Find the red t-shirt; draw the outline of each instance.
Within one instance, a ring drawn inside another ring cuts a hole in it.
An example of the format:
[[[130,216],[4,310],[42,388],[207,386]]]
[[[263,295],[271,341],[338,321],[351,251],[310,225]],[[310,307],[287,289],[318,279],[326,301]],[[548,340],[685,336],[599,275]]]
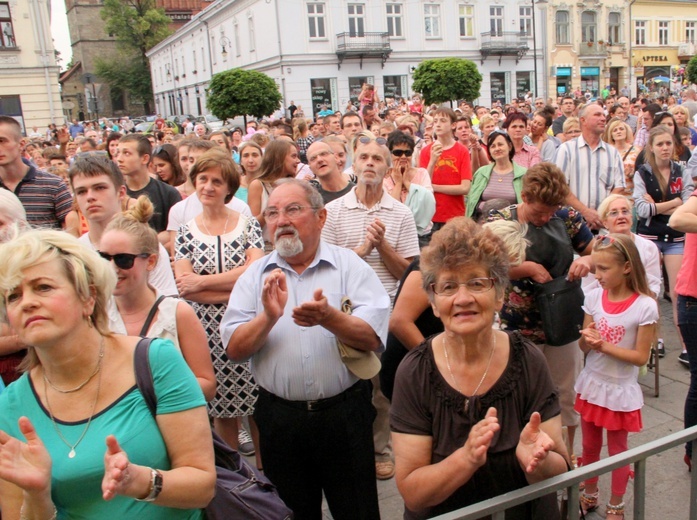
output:
[[[443,185],[460,185],[462,180],[472,180],[470,156],[468,148],[456,141],[453,146],[442,152],[434,168],[431,180],[432,184]],[[451,195],[435,192],[436,210],[432,222],[444,223],[455,217],[465,215],[465,195]],[[428,144],[420,153],[420,167],[427,168],[430,161],[432,144]]]
[[[682,264],[676,279],[676,294],[697,298],[697,283],[694,281],[697,280],[697,233],[685,233],[684,251]],[[697,197],[697,193],[693,193],[692,197]]]

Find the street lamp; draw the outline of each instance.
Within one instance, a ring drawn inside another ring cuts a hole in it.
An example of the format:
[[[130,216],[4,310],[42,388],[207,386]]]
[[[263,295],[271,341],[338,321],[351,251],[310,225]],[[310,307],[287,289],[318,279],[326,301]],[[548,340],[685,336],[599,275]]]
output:
[[[226,59],[228,54],[226,47],[232,46],[231,45],[231,41],[225,36],[221,36],[220,41],[220,43],[222,47],[222,55],[223,59]]]

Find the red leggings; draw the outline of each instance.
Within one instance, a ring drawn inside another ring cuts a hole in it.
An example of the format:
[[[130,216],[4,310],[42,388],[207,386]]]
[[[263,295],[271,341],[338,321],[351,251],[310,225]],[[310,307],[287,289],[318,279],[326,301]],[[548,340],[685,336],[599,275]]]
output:
[[[602,440],[603,428],[581,419],[583,457],[582,461],[584,466],[600,460],[600,453],[602,446]],[[607,430],[607,434],[608,452],[610,456],[626,451],[628,447],[627,441],[629,433],[625,430]],[[630,466],[628,465],[612,471],[612,495],[622,496],[625,494],[628,481],[630,474]],[[590,479],[586,480],[586,485],[598,483],[598,476]]]

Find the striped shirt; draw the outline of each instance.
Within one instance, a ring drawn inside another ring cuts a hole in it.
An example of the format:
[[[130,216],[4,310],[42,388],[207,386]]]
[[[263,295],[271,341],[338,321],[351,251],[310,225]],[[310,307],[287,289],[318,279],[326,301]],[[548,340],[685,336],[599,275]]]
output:
[[[621,156],[615,147],[601,140],[595,150],[590,148],[581,135],[560,145],[555,156],[555,163],[564,173],[569,184],[571,192],[588,208],[597,209],[600,203],[616,188],[625,188],[624,168]]]
[[[20,200],[25,210],[28,223],[35,227],[51,228],[60,229],[67,215],[72,209],[72,197],[63,179],[53,174],[38,169],[32,165],[28,165],[29,169],[23,178],[14,189],[14,193]],[[4,183],[0,178],[0,188],[9,189]]]
[[[348,248],[357,248],[365,242],[367,226],[378,218],[386,227],[384,237],[399,256],[407,259],[419,255],[417,230],[413,216],[409,208],[392,197],[384,189],[382,199],[372,207],[368,208],[357,200],[355,187],[350,192],[326,205],[327,217],[321,237],[329,243]],[[390,272],[380,256],[376,247],[364,259],[373,269],[391,298],[395,295],[399,280]]]

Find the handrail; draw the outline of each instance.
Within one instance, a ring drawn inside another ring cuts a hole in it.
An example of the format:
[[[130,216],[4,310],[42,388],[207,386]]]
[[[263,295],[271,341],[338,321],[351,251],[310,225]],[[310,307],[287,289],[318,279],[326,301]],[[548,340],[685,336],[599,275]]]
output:
[[[634,492],[634,510],[633,519],[644,520],[645,514],[644,502],[646,479],[646,459],[689,441],[693,441],[693,461],[697,462],[697,426],[693,426],[594,463],[502,495],[432,518],[432,520],[475,520],[491,514],[493,520],[504,520],[506,509],[561,490],[566,488],[570,505],[568,513],[569,520],[579,520],[579,508],[572,505],[578,504],[579,492],[578,484],[592,477],[607,473],[630,463],[635,463]],[[697,471],[691,472],[690,505],[689,520],[697,520]]]

